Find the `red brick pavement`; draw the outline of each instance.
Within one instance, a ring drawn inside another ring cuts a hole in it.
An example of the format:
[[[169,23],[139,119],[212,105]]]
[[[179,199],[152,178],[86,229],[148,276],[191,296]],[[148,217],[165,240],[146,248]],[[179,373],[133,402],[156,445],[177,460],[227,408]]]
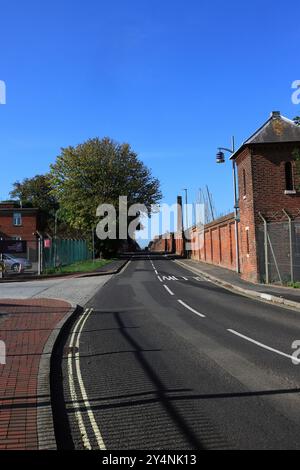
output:
[[[0,449],[38,449],[37,422],[37,400],[49,403],[50,396],[38,397],[37,392],[39,364],[43,350],[49,336],[58,323],[70,309],[70,305],[66,302],[47,299],[11,300],[0,299],[0,340],[6,343],[6,365],[0,364]]]

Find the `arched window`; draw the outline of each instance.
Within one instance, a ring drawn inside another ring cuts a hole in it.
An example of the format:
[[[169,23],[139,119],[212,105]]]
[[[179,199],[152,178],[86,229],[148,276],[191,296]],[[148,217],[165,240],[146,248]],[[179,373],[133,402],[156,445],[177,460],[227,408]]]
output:
[[[292,163],[290,162],[286,162],[285,165],[285,180],[286,190],[290,191],[294,190],[293,178]]]

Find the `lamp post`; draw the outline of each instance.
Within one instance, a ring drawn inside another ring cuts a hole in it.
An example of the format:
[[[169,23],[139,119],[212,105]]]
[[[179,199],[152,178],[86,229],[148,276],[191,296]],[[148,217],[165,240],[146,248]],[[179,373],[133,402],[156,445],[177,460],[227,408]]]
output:
[[[236,164],[234,158],[232,161],[233,187],[234,191],[234,202],[235,224],[235,234],[236,256],[236,272],[239,273],[240,271],[239,242],[238,235],[239,207],[238,202],[237,187],[236,168]],[[216,156],[216,163],[225,163],[225,156],[224,152],[228,152],[233,155],[235,151],[235,140],[232,136],[232,149],[221,147],[219,147]]]

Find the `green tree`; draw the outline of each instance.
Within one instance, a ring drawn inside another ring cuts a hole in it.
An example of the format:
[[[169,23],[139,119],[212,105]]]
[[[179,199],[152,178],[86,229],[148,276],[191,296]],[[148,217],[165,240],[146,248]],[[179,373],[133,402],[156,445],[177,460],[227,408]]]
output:
[[[293,119],[295,123],[299,126],[300,126],[300,116],[297,116]]]
[[[52,191],[52,187],[49,174],[44,175],[37,175],[31,178],[25,178],[22,182],[18,181],[13,184],[13,189],[10,193],[10,196],[21,201],[24,208],[25,207],[36,207],[40,209],[43,216],[44,228],[51,230],[54,222],[55,213],[59,206],[57,201]]]
[[[119,196],[128,196],[128,204],[141,203],[145,205],[149,216],[151,209],[151,205],[157,203],[162,197],[158,180],[152,176],[151,172],[138,157],[128,143],[120,144],[108,138],[93,138],[75,147],[63,148],[55,163],[51,167],[51,180],[53,187],[53,193],[58,201],[68,224],[77,229],[88,230],[97,224],[96,210],[99,204],[108,203],[118,207]]]

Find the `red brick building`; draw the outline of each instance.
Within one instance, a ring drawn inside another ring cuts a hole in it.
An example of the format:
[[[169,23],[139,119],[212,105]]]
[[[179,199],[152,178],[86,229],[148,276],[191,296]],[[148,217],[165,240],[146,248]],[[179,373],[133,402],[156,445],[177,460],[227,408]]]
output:
[[[265,247],[263,237],[267,235],[268,263],[285,264],[278,257],[282,249],[286,252],[284,239],[281,248],[270,239],[270,229],[263,233],[263,226],[267,224],[274,224],[271,228],[279,232],[284,228],[280,223],[287,220],[288,214],[294,222],[300,217],[300,177],[296,156],[300,149],[300,127],[290,120],[281,116],[279,112],[273,112],[267,122],[242,145],[233,156],[237,165],[239,188],[240,228],[239,226],[240,249],[241,271],[242,277],[255,282],[265,280]],[[284,255],[288,267],[289,261],[287,251]]]
[[[39,209],[35,208],[22,208],[17,202],[2,202],[0,205],[0,239],[5,240],[21,240],[27,242],[27,253],[23,253],[31,260],[36,262],[37,254],[37,239],[35,235],[36,231],[40,229],[41,222]]]
[[[264,282],[300,280],[300,127],[277,112],[273,112],[268,120],[250,137],[242,145],[231,157],[235,162],[237,169],[239,200],[239,220],[238,224],[240,271],[242,277],[253,282]],[[234,229],[235,219],[232,213],[200,228],[195,227],[191,229],[193,239],[199,241],[198,246],[187,253],[189,257],[218,265],[235,270],[236,262],[235,233]],[[176,253],[183,254],[182,241],[176,240]],[[152,249],[156,247],[154,242]]]

